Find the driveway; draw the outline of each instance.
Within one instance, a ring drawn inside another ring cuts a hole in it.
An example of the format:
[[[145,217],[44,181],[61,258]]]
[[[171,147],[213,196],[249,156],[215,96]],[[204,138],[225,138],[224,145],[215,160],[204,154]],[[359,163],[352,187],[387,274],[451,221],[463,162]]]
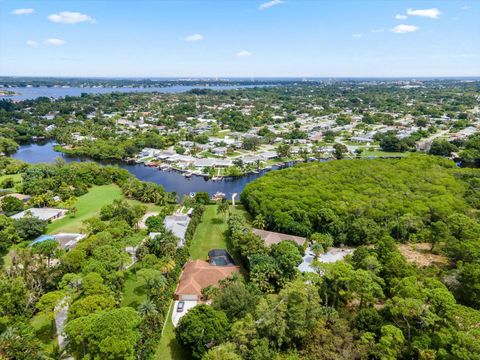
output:
[[[139,221],[137,224],[138,228],[141,229],[146,229],[147,227],[145,223],[148,218],[152,216],[156,216],[160,213],[156,212],[147,212]]]
[[[174,326],[177,327],[178,324],[180,320],[187,312],[198,304],[199,303],[195,300],[184,300],[185,305],[184,306],[184,310],[181,312],[177,312],[178,301],[175,301],[173,310],[172,315],[172,321]]]

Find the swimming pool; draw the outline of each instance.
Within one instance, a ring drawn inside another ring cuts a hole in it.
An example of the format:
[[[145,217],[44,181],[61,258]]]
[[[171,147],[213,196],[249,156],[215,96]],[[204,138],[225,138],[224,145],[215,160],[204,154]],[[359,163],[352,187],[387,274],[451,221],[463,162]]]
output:
[[[30,245],[34,245],[33,244],[42,242],[48,240],[55,240],[55,237],[51,235],[42,235],[40,236],[34,240],[32,242]]]

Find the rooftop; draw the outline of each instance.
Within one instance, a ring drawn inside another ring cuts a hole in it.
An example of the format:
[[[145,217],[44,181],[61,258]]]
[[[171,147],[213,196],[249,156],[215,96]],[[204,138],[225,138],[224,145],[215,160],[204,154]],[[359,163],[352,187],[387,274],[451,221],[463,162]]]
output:
[[[30,215],[34,217],[36,217],[42,220],[49,220],[63,216],[63,215],[68,211],[63,209],[47,208],[31,208],[29,209],[21,212],[11,216],[11,218],[16,219],[20,219],[26,216]]]
[[[218,266],[212,265],[207,262],[200,260],[196,260],[186,263],[185,265],[175,292],[176,295],[194,295],[201,296],[201,290],[206,287],[212,285],[217,285],[219,281],[228,277],[232,274],[239,271],[239,266]]]
[[[286,240],[290,240],[301,246],[306,242],[306,238],[297,236],[280,233],[269,231],[258,229],[253,229],[252,231],[261,238],[265,243],[265,245],[269,246],[280,243],[282,241]]]

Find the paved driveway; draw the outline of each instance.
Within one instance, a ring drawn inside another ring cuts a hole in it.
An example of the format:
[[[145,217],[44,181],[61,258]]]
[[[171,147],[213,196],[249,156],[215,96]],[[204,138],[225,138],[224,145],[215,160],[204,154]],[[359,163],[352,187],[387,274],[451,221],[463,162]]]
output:
[[[178,301],[175,301],[174,306],[174,308],[172,314],[172,321],[174,326],[176,327],[181,318],[192,308],[196,306],[199,303],[195,300],[184,300],[185,305],[184,306],[184,310],[181,312],[177,312]]]

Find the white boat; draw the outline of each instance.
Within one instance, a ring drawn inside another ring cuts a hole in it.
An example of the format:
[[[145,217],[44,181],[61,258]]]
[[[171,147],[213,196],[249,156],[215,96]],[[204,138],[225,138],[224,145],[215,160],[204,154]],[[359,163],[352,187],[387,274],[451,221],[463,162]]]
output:
[[[220,192],[216,192],[212,197],[212,200],[216,201],[217,200],[221,199],[225,197],[225,193]]]

